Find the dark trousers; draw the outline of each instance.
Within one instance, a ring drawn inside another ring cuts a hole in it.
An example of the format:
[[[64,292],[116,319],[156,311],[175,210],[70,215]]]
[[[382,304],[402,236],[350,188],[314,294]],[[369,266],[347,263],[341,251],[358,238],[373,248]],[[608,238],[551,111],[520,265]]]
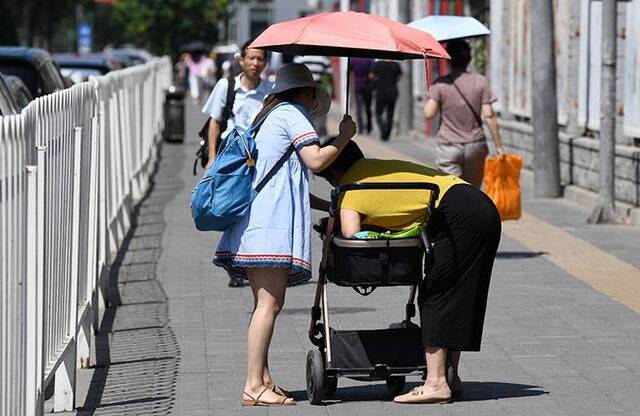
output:
[[[369,86],[365,86],[361,87],[355,87],[356,103],[357,125],[360,132],[366,131],[368,134],[371,130],[372,126],[372,114],[371,107],[372,95],[371,90]],[[363,116],[363,109],[366,115],[366,124],[364,123]]]
[[[388,140],[393,126],[393,121],[395,105],[397,97],[392,97],[376,96],[376,120],[381,133],[382,140]]]
[[[419,300],[423,347],[441,347],[456,351],[479,351],[481,343],[491,273],[501,234],[501,224],[498,212],[493,202],[481,191],[467,184],[454,186],[447,191],[430,221],[428,230],[433,248],[433,260],[420,289]]]

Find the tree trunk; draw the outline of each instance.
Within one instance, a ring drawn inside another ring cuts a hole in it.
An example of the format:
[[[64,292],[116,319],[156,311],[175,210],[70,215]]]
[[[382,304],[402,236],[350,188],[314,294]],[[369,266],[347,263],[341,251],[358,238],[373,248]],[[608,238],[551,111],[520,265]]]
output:
[[[534,172],[534,193],[536,197],[559,197],[561,193],[559,170],[559,149],[557,111],[556,74],[554,41],[554,31],[553,0],[528,0],[531,22],[532,48],[534,55],[532,63],[532,119],[534,146],[533,168]]]
[[[602,53],[601,86],[601,111],[599,161],[599,172],[600,194],[599,203],[588,218],[588,223],[616,223],[618,220],[615,212],[614,169],[615,143],[615,99],[616,91],[615,84],[616,62],[616,33],[617,5],[616,0],[602,0],[602,40],[601,49]]]

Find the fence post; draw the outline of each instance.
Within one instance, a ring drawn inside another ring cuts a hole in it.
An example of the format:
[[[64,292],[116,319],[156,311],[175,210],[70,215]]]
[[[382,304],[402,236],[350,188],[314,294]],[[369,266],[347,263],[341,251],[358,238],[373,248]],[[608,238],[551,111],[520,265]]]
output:
[[[41,401],[42,397],[41,385],[38,380],[39,376],[37,362],[41,359],[42,353],[41,349],[36,341],[38,337],[38,313],[39,309],[38,296],[38,271],[36,262],[27,260],[25,273],[26,289],[26,315],[25,319],[26,325],[26,364],[26,386],[25,401],[27,415],[39,415],[42,411]],[[26,228],[26,249],[27,259],[38,259],[37,242],[38,237],[37,220],[37,166],[26,166],[27,183],[26,181],[27,203]]]
[[[115,250],[116,245],[114,240],[115,238],[110,227],[110,216],[111,209],[109,193],[113,199],[113,192],[108,192],[114,188],[109,188],[106,176],[108,170],[106,157],[107,147],[106,141],[107,121],[105,105],[107,102],[104,96],[99,96],[98,111],[98,133],[99,131],[98,156],[98,235],[99,239],[98,244],[98,294],[97,299],[98,315],[95,321],[95,330],[99,331],[99,319],[109,303],[108,298],[108,269],[110,262],[110,253]]]
[[[75,407],[76,365],[78,346],[78,285],[79,263],[78,258],[79,248],[80,208],[80,189],[81,153],[82,127],[76,127],[74,130],[73,149],[74,147],[73,168],[72,225],[71,263],[70,296],[70,317],[69,330],[74,332],[70,341],[72,344],[56,370],[55,379],[54,404],[54,412],[65,411],[73,411]]]
[[[45,222],[45,191],[46,171],[45,169],[47,161],[46,154],[48,147],[44,138],[42,123],[33,122],[33,127],[35,131],[34,140],[36,151],[36,163],[37,167],[36,176],[37,187],[36,208],[36,252],[41,254],[36,257],[36,308],[36,352],[38,356],[36,359],[37,387],[40,394],[38,398],[36,411],[38,415],[44,412],[44,400],[45,332],[44,321],[45,301],[44,282]],[[33,112],[36,119],[44,119],[46,112],[46,108],[42,102],[36,102]]]

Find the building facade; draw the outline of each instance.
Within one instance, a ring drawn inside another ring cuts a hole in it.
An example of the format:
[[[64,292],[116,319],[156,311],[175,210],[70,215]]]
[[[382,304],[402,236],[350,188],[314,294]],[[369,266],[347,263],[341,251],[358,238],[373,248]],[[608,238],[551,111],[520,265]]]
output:
[[[561,163],[561,180],[567,194],[591,204],[599,188],[599,170],[600,80],[601,12],[602,2],[597,0],[554,0],[555,45],[557,77],[559,134]],[[536,55],[531,48],[531,29],[528,0],[486,0],[491,10],[485,22],[490,28],[486,74],[498,99],[494,109],[498,110],[503,141],[509,150],[524,156],[526,167],[531,167],[533,159],[533,139],[530,121],[531,115],[531,64]],[[629,0],[618,3],[615,185],[615,197],[627,211],[640,206],[640,0]],[[411,7],[411,17],[415,19],[432,14],[470,14],[469,0],[409,0]],[[430,135],[433,131],[421,115],[426,93],[424,63],[414,60],[412,74],[412,91],[415,111],[412,126],[415,132]],[[378,14],[397,20],[401,0],[371,0],[371,13]],[[442,65],[434,64],[437,70],[443,71]]]
[[[328,0],[234,0],[231,4],[231,17],[227,25],[227,38],[229,42],[240,45],[249,39],[257,36],[271,24],[293,19],[297,18],[304,14],[314,13],[325,8]]]

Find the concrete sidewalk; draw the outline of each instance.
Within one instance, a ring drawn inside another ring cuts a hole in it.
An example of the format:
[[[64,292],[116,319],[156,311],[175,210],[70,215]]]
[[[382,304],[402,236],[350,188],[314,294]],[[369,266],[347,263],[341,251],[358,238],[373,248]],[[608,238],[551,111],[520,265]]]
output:
[[[238,405],[245,377],[246,330],[253,302],[249,288],[228,289],[226,274],[210,264],[219,233],[198,233],[193,226],[188,207],[191,189],[197,179],[191,173],[197,133],[203,117],[189,106],[186,144],[164,146],[153,190],[140,207],[140,215],[130,243],[114,272],[113,286],[122,306],[111,311],[97,353],[110,357],[110,363],[94,370],[80,370],[80,383],[93,379],[82,414],[141,414],[218,415],[252,414],[323,415],[631,415],[640,407],[640,315],[574,275],[576,264],[563,264],[565,258],[603,259],[602,278],[616,278],[610,267],[627,265],[629,291],[638,290],[640,282],[632,279],[639,266],[640,226],[586,226],[586,211],[563,201],[530,199],[524,187],[524,211],[539,222],[506,225],[492,279],[482,352],[463,354],[461,371],[466,400],[446,405],[403,406],[392,403],[383,383],[371,384],[340,378],[336,397],[324,406],[310,406],[305,395],[305,356],[311,347],[307,334],[316,281],[288,290],[286,305],[278,320],[269,360],[276,382],[296,393],[300,404],[290,408],[244,409]],[[329,298],[334,327],[344,329],[383,328],[403,318],[406,289],[380,289],[366,299],[347,289],[331,286]],[[366,137],[359,140],[368,156],[413,158],[428,163],[434,160],[429,146],[404,139],[383,144]],[[533,235],[532,227],[553,233],[547,248],[532,249],[538,240],[518,237]],[[326,196],[329,189],[322,179],[311,179],[313,191]],[[588,252],[576,253],[572,245],[559,250],[553,238],[575,243]],[[319,239],[314,236],[314,273],[320,257]],[[411,378],[408,389],[420,380]]]

